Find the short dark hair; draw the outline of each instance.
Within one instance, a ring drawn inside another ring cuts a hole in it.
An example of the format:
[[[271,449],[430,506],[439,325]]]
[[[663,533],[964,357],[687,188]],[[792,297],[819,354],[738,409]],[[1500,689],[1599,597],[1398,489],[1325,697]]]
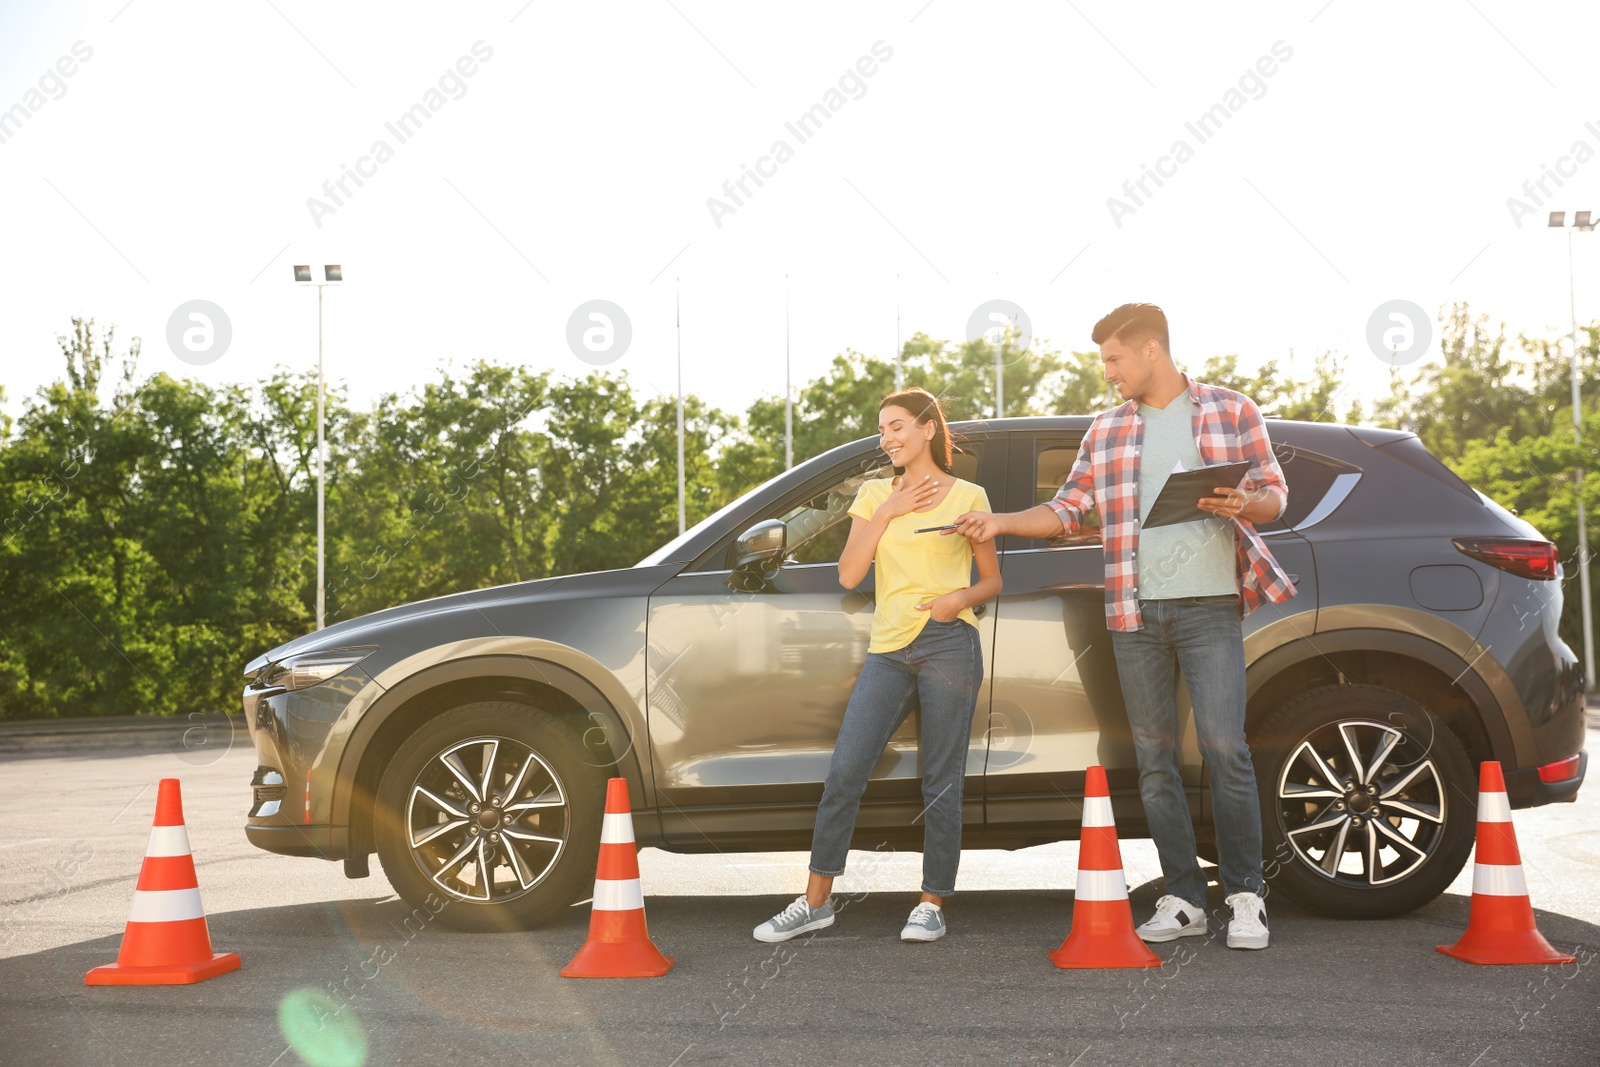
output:
[[[1170,354],[1168,323],[1164,312],[1158,305],[1151,303],[1130,303],[1119,306],[1099,320],[1093,330],[1092,339],[1097,346],[1114,337],[1131,348],[1137,348],[1152,338],[1159,341],[1164,351]]]

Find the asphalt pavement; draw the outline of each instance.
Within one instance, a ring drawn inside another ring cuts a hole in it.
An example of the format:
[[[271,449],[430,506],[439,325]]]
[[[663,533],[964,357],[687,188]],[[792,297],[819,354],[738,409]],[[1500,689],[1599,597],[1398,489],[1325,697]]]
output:
[[[77,747],[31,746],[0,755],[0,1060],[9,1065],[343,1065],[523,1063],[685,1066],[732,1062],[920,1064],[1055,1062],[1083,1067],[1117,1064],[1537,1065],[1600,1064],[1600,791],[1592,783],[1577,803],[1515,813],[1527,880],[1543,934],[1578,962],[1552,967],[1473,967],[1435,952],[1466,928],[1471,864],[1446,895],[1405,918],[1366,922],[1327,920],[1276,894],[1269,898],[1273,944],[1266,952],[1228,951],[1216,920],[1210,937],[1157,946],[1163,968],[1059,972],[1044,956],[1068,930],[1077,845],[967,853],[944,941],[908,946],[896,937],[918,884],[916,853],[855,865],[838,888],[852,898],[833,928],[777,947],[752,941],[749,929],[791,900],[805,878],[802,853],[676,856],[647,848],[640,855],[650,933],[677,965],[664,979],[566,980],[557,975],[587,934],[587,906],[533,933],[472,935],[453,932],[397,900],[375,864],[373,878],[347,881],[336,864],[268,855],[247,844],[241,830],[253,760],[244,739],[213,734],[207,745],[84,739]],[[115,959],[154,809],[156,780],[181,777],[190,835],[215,949],[240,953],[242,970],[190,987],[85,988],[84,972]],[[1150,843],[1130,840],[1122,847],[1136,914],[1147,912],[1159,891]]]

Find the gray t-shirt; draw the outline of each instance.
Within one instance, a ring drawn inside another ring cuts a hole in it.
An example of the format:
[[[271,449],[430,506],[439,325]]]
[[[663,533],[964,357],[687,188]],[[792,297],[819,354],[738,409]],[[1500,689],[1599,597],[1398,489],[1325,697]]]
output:
[[[1203,465],[1193,433],[1193,401],[1187,389],[1162,409],[1140,403],[1138,412],[1143,422],[1139,472],[1139,514],[1141,523],[1136,557],[1138,599],[1160,599],[1237,594],[1235,528],[1231,521],[1213,517],[1195,521],[1144,529],[1143,524],[1168,477],[1175,470],[1192,469]]]

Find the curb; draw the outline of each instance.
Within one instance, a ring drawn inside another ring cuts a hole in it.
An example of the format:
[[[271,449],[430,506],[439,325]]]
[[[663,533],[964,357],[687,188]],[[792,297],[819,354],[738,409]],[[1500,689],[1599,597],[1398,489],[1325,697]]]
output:
[[[108,747],[176,750],[196,747],[207,740],[206,735],[220,732],[234,742],[247,734],[241,715],[195,713],[189,716],[169,718],[139,716],[0,722],[0,754],[66,752]]]

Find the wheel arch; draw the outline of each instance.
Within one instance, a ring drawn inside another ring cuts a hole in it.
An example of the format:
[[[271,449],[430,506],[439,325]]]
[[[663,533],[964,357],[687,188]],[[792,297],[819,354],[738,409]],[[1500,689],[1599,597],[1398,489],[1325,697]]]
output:
[[[1263,655],[1247,668],[1247,736],[1252,736],[1271,711],[1291,696],[1322,685],[1367,684],[1380,686],[1410,697],[1437,716],[1458,737],[1473,761],[1500,760],[1508,766],[1521,766],[1521,757],[1531,758],[1531,737],[1518,737],[1496,688],[1470,662],[1433,640],[1410,633],[1370,628],[1331,631],[1292,641]]]
[[[660,837],[653,820],[640,818],[638,813],[647,807],[639,746],[644,743],[619,710],[588,678],[566,666],[526,656],[486,655],[453,660],[420,670],[391,687],[367,709],[353,729],[341,757],[340,788],[333,799],[333,821],[349,827],[349,847],[345,862],[347,875],[362,876],[375,846],[373,812],[381,774],[405,739],[422,723],[454,707],[471,702],[505,700],[547,711],[568,724],[593,752],[596,766],[614,766],[613,775],[627,779],[638,841],[645,845]]]

